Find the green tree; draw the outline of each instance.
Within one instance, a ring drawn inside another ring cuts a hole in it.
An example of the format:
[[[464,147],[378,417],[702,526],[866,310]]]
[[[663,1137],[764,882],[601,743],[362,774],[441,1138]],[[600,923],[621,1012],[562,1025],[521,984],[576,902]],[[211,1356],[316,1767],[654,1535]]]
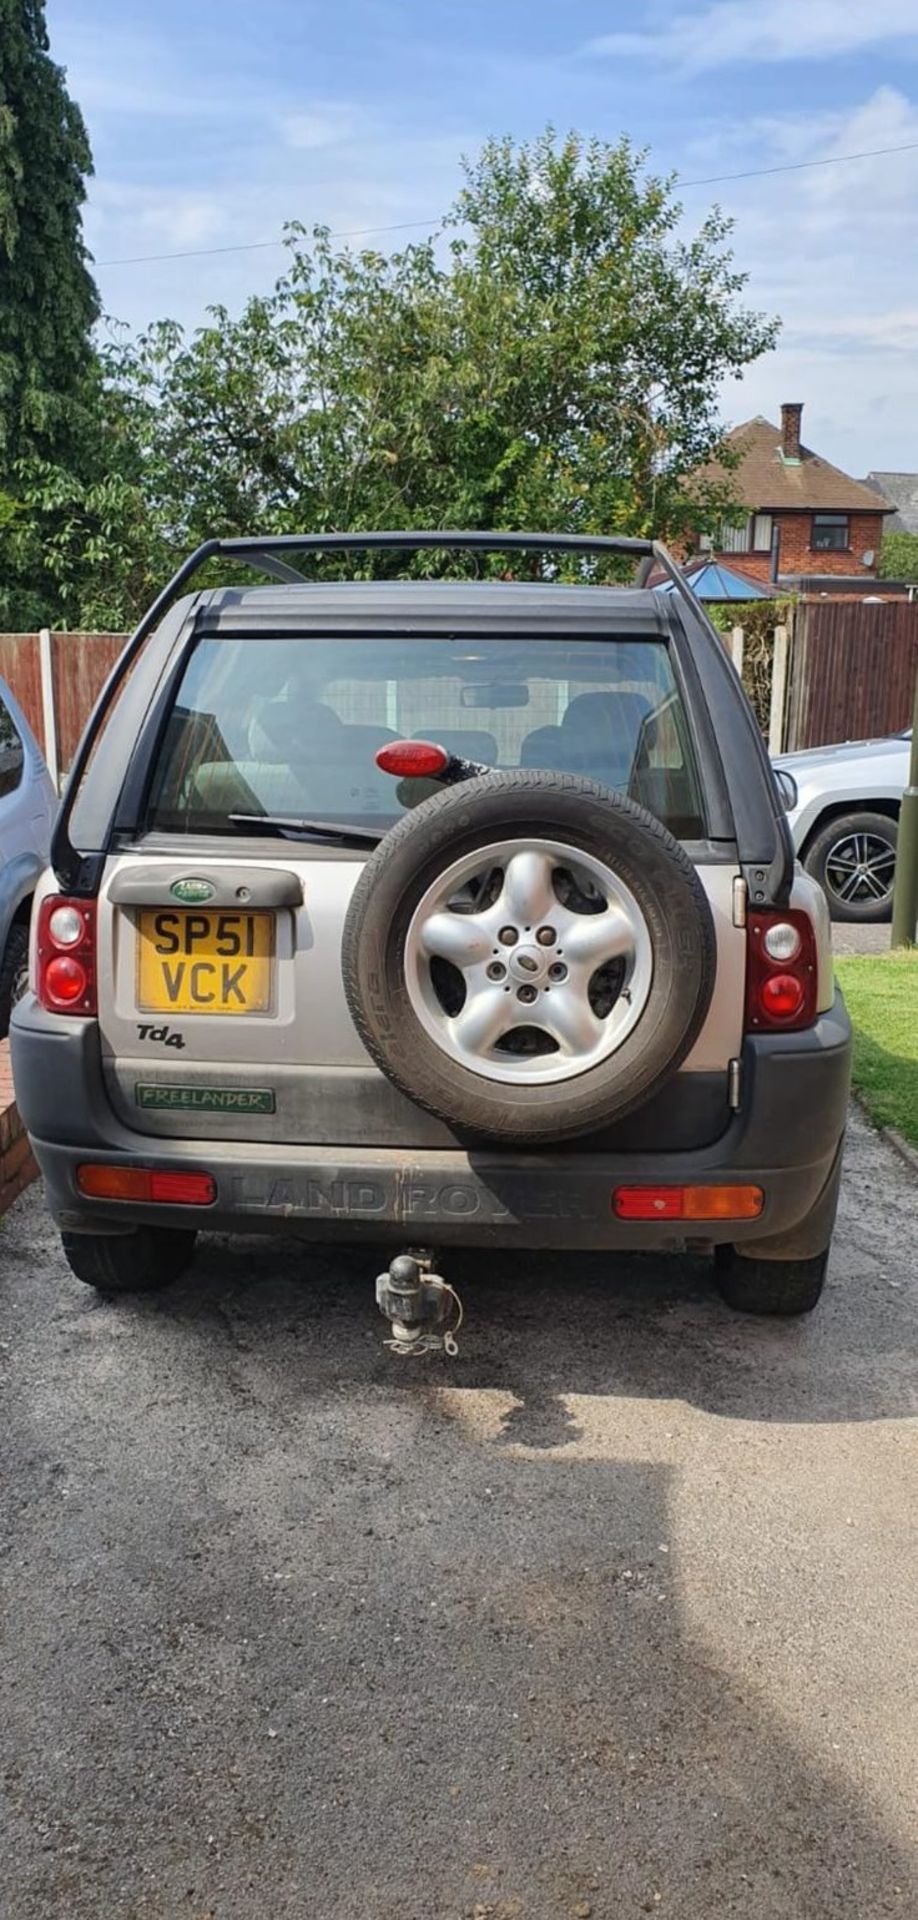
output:
[[[773,344],[775,323],[744,308],[726,221],[716,210],[686,239],[672,182],[655,178],[626,139],[613,146],[549,132],[532,145],[492,140],[465,170],[465,186],[436,236],[392,255],[335,249],[326,230],[289,229],[289,266],[270,296],[251,299],[237,317],[218,307],[189,339],[169,320],[102,352],[83,384],[89,407],[77,462],[42,461],[3,486],[14,502],[0,541],[34,587],[28,616],[78,624],[132,619],[172,559],[212,533],[296,532],[383,527],[494,527],[678,535],[730,507],[729,479],[716,490],[698,472],[726,454],[716,409],[719,386]],[[464,565],[423,553],[417,571]],[[384,571],[393,562],[379,555],[367,570]]]
[[[100,546],[117,548],[137,509],[127,475],[119,469],[120,453],[134,457],[120,433],[117,402],[114,419],[105,415],[103,375],[91,338],[100,306],[82,238],[81,211],[92,158],[82,117],[49,50],[43,0],[0,0],[0,618],[14,625],[61,623],[80,614],[88,580],[99,592],[99,612],[113,611],[121,598],[106,591],[107,567],[99,572]]]
[[[705,514],[729,506],[729,488],[717,498],[695,478],[699,468],[725,453],[716,407],[719,384],[773,344],[776,324],[740,306],[744,277],[732,264],[728,222],[716,211],[686,241],[671,183],[645,175],[645,157],[623,140],[615,146],[547,133],[533,145],[493,140],[467,168],[464,188],[435,240],[394,254],[335,252],[325,231],[290,230],[291,266],[270,298],[252,300],[237,320],[219,308],[190,342],[169,324],[150,329],[125,373],[136,403],[146,406],[145,472],[159,520],[175,530],[181,544],[214,532],[441,525],[679,534]]]
[[[82,117],[66,88],[63,72],[50,59],[43,0],[0,0],[0,401],[0,484],[7,485],[12,465],[34,454],[43,459],[66,460],[78,444],[84,426],[82,386],[92,360],[91,330],[98,314],[98,300],[82,240],[81,209],[92,158]]]
[[[884,535],[881,545],[879,573],[881,578],[906,582],[910,584],[918,584],[918,534],[892,531]]]

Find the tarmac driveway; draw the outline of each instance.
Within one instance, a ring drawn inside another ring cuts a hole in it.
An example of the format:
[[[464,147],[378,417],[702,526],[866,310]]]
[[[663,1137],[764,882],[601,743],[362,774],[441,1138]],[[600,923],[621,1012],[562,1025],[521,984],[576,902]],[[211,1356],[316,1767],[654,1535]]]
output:
[[[190,1281],[154,1303],[104,1307],[68,1277],[37,1193],[19,1203],[0,1240],[4,1545],[1,1734],[5,1804],[2,1912],[12,1920],[541,1920],[657,1914],[689,1920],[915,1916],[918,1593],[915,1478],[918,1399],[918,1182],[855,1115],[831,1291],[810,1323],[784,1326],[733,1319],[709,1291],[701,1263],[518,1256],[448,1263],[469,1315],[459,1360],[397,1360],[384,1353],[372,1296],[373,1255],[272,1243],[209,1243]]]

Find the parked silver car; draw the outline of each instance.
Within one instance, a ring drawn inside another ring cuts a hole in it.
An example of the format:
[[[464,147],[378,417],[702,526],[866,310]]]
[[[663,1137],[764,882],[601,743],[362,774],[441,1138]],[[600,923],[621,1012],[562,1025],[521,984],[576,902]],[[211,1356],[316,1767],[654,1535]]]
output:
[[[6,684],[0,679],[0,1040],[8,1033],[11,1005],[27,981],[29,934],[32,901],[37,881],[48,861],[51,831],[57,802],[54,787],[39,748],[18,705]]]
[[[518,533],[414,531],[209,540],[186,562],[141,623],[87,729],[54,830],[51,865],[37,893],[30,990],[14,1011],[12,1037],[17,1096],[73,1273],[108,1296],[162,1285],[188,1268],[198,1231],[296,1231],[304,1239],[352,1238],[393,1252],[376,1290],[398,1353],[453,1346],[458,1300],[432,1262],[451,1247],[712,1250],[715,1282],[733,1307],[760,1313],[807,1313],[821,1294],[836,1207],[849,1082],[851,1027],[834,981],[827,908],[819,886],[796,866],[780,795],[754,719],[720,641],[671,557],[650,541]],[[376,549],[401,570],[423,548],[469,555],[557,551],[663,567],[677,591],[491,579],[315,579],[316,556]],[[276,578],[272,586],[190,588],[201,566],[243,560]]]
[[[883,920],[890,918],[900,804],[908,773],[911,733],[907,732],[886,739],[841,743],[778,757],[773,764],[792,776],[797,788],[797,805],[788,813],[797,852],[806,870],[823,885],[834,920],[860,922]]]

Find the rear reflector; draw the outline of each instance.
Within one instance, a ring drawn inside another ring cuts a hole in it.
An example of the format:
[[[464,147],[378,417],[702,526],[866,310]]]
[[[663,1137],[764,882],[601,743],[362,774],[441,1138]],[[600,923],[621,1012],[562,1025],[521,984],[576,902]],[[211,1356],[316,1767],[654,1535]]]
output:
[[[77,1169],[77,1185],[83,1196],[99,1199],[171,1205],[210,1206],[216,1200],[216,1183],[209,1174],[160,1171],[129,1166],[113,1166],[86,1164]]]
[[[375,756],[377,766],[384,772],[401,777],[433,777],[442,773],[449,763],[450,755],[443,746],[425,741],[396,741],[380,749]]]
[[[693,1221],[755,1218],[762,1212],[764,1201],[763,1189],[753,1185],[724,1185],[668,1186],[623,1186],[613,1191],[611,1204],[614,1215],[623,1220],[645,1220],[676,1219]]]

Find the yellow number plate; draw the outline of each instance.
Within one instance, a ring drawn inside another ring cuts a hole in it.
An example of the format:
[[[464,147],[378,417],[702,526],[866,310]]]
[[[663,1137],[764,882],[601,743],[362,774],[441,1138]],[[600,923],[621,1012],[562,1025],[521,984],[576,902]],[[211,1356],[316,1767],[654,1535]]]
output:
[[[273,989],[274,915],[267,912],[213,912],[158,909],[141,911],[137,921],[137,1001],[139,1010],[156,1013],[242,1015],[269,1011]]]

